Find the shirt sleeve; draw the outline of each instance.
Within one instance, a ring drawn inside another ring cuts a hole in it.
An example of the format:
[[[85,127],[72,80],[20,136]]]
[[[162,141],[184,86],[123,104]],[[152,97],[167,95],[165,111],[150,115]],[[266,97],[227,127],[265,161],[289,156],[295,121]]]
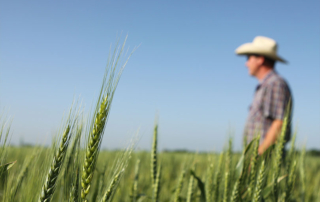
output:
[[[283,119],[285,115],[286,109],[290,99],[291,99],[291,94],[289,89],[287,85],[284,81],[280,80],[276,80],[278,81],[273,82],[266,90],[264,98],[263,107],[263,111],[264,115],[266,118],[283,120]]]

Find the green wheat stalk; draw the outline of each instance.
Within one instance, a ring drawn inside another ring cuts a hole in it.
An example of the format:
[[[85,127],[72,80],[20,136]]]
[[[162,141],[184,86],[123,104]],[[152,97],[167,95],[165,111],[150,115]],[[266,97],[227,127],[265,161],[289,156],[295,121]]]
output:
[[[132,187],[132,202],[136,202],[138,193],[138,185],[139,175],[140,163],[140,159],[138,159],[136,163],[135,170],[134,181]]]
[[[295,180],[296,163],[296,161],[294,161],[292,166],[290,170],[287,184],[285,192],[285,201],[290,201],[290,196],[292,192]]]
[[[280,174],[281,162],[284,145],[284,141],[286,132],[286,128],[288,123],[288,116],[287,114],[284,118],[283,125],[282,124],[281,134],[279,138],[278,137],[278,142],[276,146],[275,161],[274,169],[273,182],[273,186],[274,200],[277,201],[278,199],[279,190],[278,187],[278,183],[277,181]]]
[[[124,68],[126,64],[132,53],[130,55],[126,61],[124,62],[119,71],[117,77],[115,77],[116,71],[122,55],[127,37],[119,51],[117,48],[117,44],[113,52],[112,57],[110,54],[108,59],[106,71],[103,81],[100,93],[96,107],[90,127],[84,163],[82,171],[81,186],[82,186],[81,193],[81,197],[84,201],[88,201],[87,196],[90,190],[91,184],[99,153],[100,149],[101,142],[103,137],[105,128],[114,94],[121,75]]]
[[[65,129],[60,145],[59,149],[54,157],[51,167],[45,181],[44,185],[43,185],[41,194],[38,201],[41,202],[50,202],[56,187],[56,182],[58,178],[58,176],[62,167],[63,162],[68,147],[71,134],[71,126],[72,125],[68,124]]]
[[[263,160],[261,165],[257,181],[255,191],[253,196],[253,200],[251,201],[256,202],[260,202],[260,201],[262,197],[262,192],[263,184],[265,176],[265,161]]]
[[[80,198],[79,194],[80,184],[80,171],[79,166],[78,164],[76,171],[76,176],[74,181],[72,185],[71,191],[70,193],[69,202],[79,202]]]
[[[124,169],[122,169],[119,173],[115,175],[115,176],[112,180],[110,184],[108,189],[104,195],[101,201],[102,202],[111,202],[112,198],[112,197],[114,194],[121,178],[124,171]]]
[[[157,172],[156,180],[154,185],[153,194],[153,202],[158,202],[159,200],[160,187],[161,173],[161,165],[160,163],[159,168]]]
[[[17,178],[16,182],[17,183],[13,185],[15,186],[12,186],[10,193],[9,201],[10,199],[10,201],[14,201],[16,195],[21,186],[21,185],[25,178],[27,174],[29,168],[31,164],[31,162],[33,162],[34,157],[35,159],[35,154],[33,154],[24,165]]]
[[[175,193],[175,195],[174,202],[179,202],[179,199],[183,185],[183,180],[185,176],[185,170],[182,170],[182,171],[179,178],[177,186]]]
[[[112,175],[111,182],[108,188],[104,193],[101,200],[99,201],[104,202],[111,202],[113,199],[113,197],[120,181],[124,173],[124,172],[128,165],[128,163],[131,157],[131,154],[133,150],[134,142],[130,142],[129,146],[123,151],[122,151],[118,157],[114,157],[117,159],[114,164],[113,166],[114,172]]]
[[[219,199],[220,191],[219,193],[220,185],[221,177],[222,167],[222,163],[224,154],[225,153],[221,152],[219,159],[218,167],[215,178],[215,184],[214,182],[215,187],[214,196],[214,201],[218,201]]]
[[[208,166],[207,174],[207,178],[205,186],[206,190],[206,202],[211,202],[212,198],[213,186],[213,164],[210,164],[209,168]]]
[[[240,180],[238,179],[234,185],[233,191],[231,197],[231,202],[236,202],[240,201],[239,188]]]
[[[157,171],[157,141],[158,131],[158,127],[157,122],[154,127],[153,140],[151,155],[151,175],[152,185],[153,187],[156,181]]]
[[[94,191],[92,196],[91,201],[97,201],[98,196],[100,188],[99,183],[100,185],[100,180],[98,179],[101,179],[103,175],[102,173],[98,172],[96,176],[95,186],[94,187]]]
[[[228,148],[226,154],[226,171],[228,172],[228,176],[227,181],[225,185],[227,188],[225,194],[226,194],[226,198],[225,201],[228,201],[229,193],[230,182],[232,181],[232,152],[233,154],[232,150],[232,146],[233,142],[232,138],[229,138],[229,143]]]
[[[257,165],[258,158],[259,156],[258,151],[260,139],[260,135],[258,135],[255,140],[255,143],[252,158],[250,165],[251,170],[250,171],[250,179],[248,191],[250,197],[251,197],[254,190],[255,183],[256,179],[257,167],[256,169]]]
[[[306,196],[306,177],[305,173],[306,175],[305,168],[305,160],[306,150],[305,146],[304,146],[301,151],[300,158],[299,162],[300,161],[299,165],[300,163],[299,169],[300,173],[301,189],[301,201],[304,201]]]
[[[187,198],[186,202],[191,202],[193,195],[193,190],[194,180],[194,176],[192,175],[190,175],[188,188],[187,197]]]
[[[229,183],[229,176],[230,176],[229,172],[226,172],[225,175],[225,182],[224,191],[223,202],[227,202],[228,201],[228,197]]]

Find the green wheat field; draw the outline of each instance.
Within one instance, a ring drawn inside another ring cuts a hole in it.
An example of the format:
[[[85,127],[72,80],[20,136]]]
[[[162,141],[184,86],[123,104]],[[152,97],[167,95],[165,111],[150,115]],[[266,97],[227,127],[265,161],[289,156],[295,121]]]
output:
[[[227,141],[225,150],[220,153],[157,152],[157,140],[162,137],[158,132],[158,124],[155,120],[152,144],[149,151],[138,152],[134,150],[137,141],[135,137],[123,151],[108,151],[100,150],[114,94],[122,72],[130,56],[123,60],[125,41],[122,45],[118,46],[110,53],[99,96],[96,100],[96,105],[88,119],[84,118],[81,108],[74,102],[57,133],[53,138],[51,148],[39,145],[15,147],[10,146],[9,140],[11,135],[10,128],[10,121],[1,116],[0,149],[0,201],[9,202],[30,202],[34,201],[43,202],[55,201],[86,202],[143,202],[217,202],[300,201],[320,201],[320,158],[307,152],[302,148],[296,149],[295,144],[295,137],[300,134],[294,134],[284,157],[284,130],[282,130],[276,143],[262,155],[258,155],[259,135],[249,144],[243,146],[243,152],[233,152],[233,142],[231,138]],[[288,120],[284,118],[283,129]]]

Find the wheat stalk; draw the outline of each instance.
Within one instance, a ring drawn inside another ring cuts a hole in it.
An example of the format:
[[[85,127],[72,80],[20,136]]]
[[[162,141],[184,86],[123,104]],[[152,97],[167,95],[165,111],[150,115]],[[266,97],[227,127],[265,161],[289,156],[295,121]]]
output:
[[[265,162],[263,159],[261,166],[258,177],[256,187],[253,198],[253,200],[251,201],[256,202],[260,202],[260,201],[262,197],[261,195],[262,191],[263,184],[265,176]]]
[[[78,167],[76,170],[76,176],[74,181],[72,185],[71,191],[70,193],[69,202],[79,202],[80,197],[79,194],[80,183],[79,185],[80,179],[80,175],[79,171],[80,173],[79,164]]]
[[[124,46],[127,38],[126,38],[120,50],[118,52],[117,45],[114,50],[112,56],[110,54],[108,59],[107,66],[102,85],[100,93],[96,107],[90,127],[84,163],[82,171],[81,184],[82,187],[81,192],[81,197],[84,201],[88,201],[87,196],[89,192],[91,187],[91,183],[94,173],[98,156],[99,155],[100,147],[104,132],[114,94],[121,75],[124,68],[128,60],[133,52],[132,52],[128,58],[123,64],[118,72],[117,78],[115,76],[121,57],[124,50]]]
[[[138,159],[136,163],[135,169],[135,173],[134,180],[132,187],[132,202],[136,202],[137,198],[138,186],[139,175],[140,163],[140,159]]]
[[[213,183],[213,164],[211,163],[207,170],[207,178],[205,186],[206,192],[206,202],[211,202],[212,200]]]
[[[260,135],[258,135],[255,140],[255,143],[253,152],[252,159],[250,163],[250,178],[248,192],[250,197],[251,197],[254,190],[255,183],[257,170],[257,163],[259,155],[258,152],[259,145],[260,139]]]
[[[71,128],[70,124],[68,124],[65,130],[61,141],[60,146],[55,156],[54,157],[52,164],[43,186],[41,194],[38,201],[41,202],[50,202],[53,194],[55,190],[56,182],[58,178],[58,176],[62,167],[63,162],[69,144]]]
[[[174,202],[178,202],[179,200],[180,195],[183,185],[183,180],[185,176],[185,170],[182,170],[182,171],[179,178],[177,186],[175,193],[175,195]]]
[[[286,186],[285,195],[285,201],[290,201],[290,196],[294,185],[295,179],[296,162],[297,161],[294,161],[292,166],[288,174],[289,174],[288,181]]]
[[[16,183],[14,186],[12,186],[10,193],[9,201],[10,199],[10,201],[14,201],[16,195],[22,183],[26,176],[28,170],[31,164],[31,162],[33,162],[34,157],[35,159],[35,154],[34,154],[28,159],[27,163],[25,163],[22,169],[17,178]]]
[[[156,181],[157,171],[157,141],[158,129],[158,125],[156,124],[155,123],[153,137],[153,141],[151,155],[151,175],[152,185],[153,187]]]
[[[223,202],[227,202],[228,201],[228,197],[229,183],[229,176],[230,176],[229,172],[226,172],[225,175],[225,182],[224,193]]]
[[[124,169],[122,169],[112,180],[108,189],[104,195],[101,201],[102,202],[110,202],[112,198],[113,194],[114,194],[120,180],[124,171]]]
[[[157,173],[156,180],[154,185],[153,194],[153,202],[158,202],[159,200],[160,187],[161,173],[161,163],[160,163]]]
[[[231,202],[235,202],[239,201],[240,198],[238,197],[240,197],[239,192],[239,186],[240,182],[238,179],[234,185],[233,191],[231,197]]]
[[[219,159],[218,167],[215,178],[215,188],[214,197],[214,201],[218,201],[219,199],[220,194],[219,189],[221,179],[222,165],[223,158],[224,154],[225,153],[221,152]]]
[[[191,202],[193,195],[193,189],[194,179],[193,175],[190,175],[188,189],[187,198],[186,202]]]
[[[280,174],[280,170],[282,161],[282,157],[284,145],[284,140],[286,132],[286,130],[288,122],[288,118],[287,114],[284,118],[284,119],[282,127],[281,134],[279,138],[278,142],[276,146],[275,161],[274,169],[273,182],[273,186],[274,200],[277,201],[279,192],[278,189],[278,183],[277,181]]]

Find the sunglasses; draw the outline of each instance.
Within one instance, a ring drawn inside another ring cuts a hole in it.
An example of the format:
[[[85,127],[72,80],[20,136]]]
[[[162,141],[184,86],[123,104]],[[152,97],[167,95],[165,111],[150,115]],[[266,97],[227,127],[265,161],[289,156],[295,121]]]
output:
[[[253,54],[247,54],[249,55],[245,55],[247,56],[247,60],[249,60],[250,56],[259,57],[261,55]]]

